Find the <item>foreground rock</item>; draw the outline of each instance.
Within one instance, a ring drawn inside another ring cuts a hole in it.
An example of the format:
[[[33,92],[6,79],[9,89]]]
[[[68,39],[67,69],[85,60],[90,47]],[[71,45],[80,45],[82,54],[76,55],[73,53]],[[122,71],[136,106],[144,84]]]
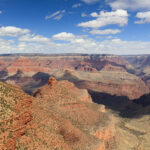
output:
[[[33,98],[27,95],[19,88],[0,82],[0,126],[0,149],[15,150],[17,147],[18,140],[23,136],[24,136],[28,128],[31,128],[30,124],[32,121],[33,120],[32,107]]]
[[[64,128],[59,130],[61,130],[61,134],[63,134],[64,140],[68,143],[69,147],[71,147],[74,149],[105,149],[114,148],[114,144],[116,147],[115,134],[116,136],[115,127],[115,122],[110,114],[106,113],[103,105],[98,106],[98,105],[93,103],[91,98],[86,90],[80,90],[76,88],[73,84],[67,81],[61,81],[57,82],[54,78],[50,78],[49,83],[50,84],[46,85],[38,90],[34,95],[37,99],[38,98],[40,103],[46,106],[51,105],[51,111],[55,112],[61,116],[61,118],[64,118],[70,122],[74,127],[75,128],[70,130],[72,131],[68,131],[68,127],[62,127]],[[73,142],[66,141],[68,139],[73,140],[78,139],[72,143]],[[72,139],[73,134],[75,139]],[[93,142],[89,141],[92,140]],[[70,133],[67,132],[72,132]],[[113,145],[112,143],[113,140]]]
[[[39,150],[44,149],[44,150],[53,149],[60,149],[69,150],[73,149],[90,150],[104,150],[111,149],[115,148],[116,144],[116,137],[115,122],[112,116],[105,111],[105,107],[102,105],[93,104],[92,100],[87,91],[78,89],[71,83],[67,81],[57,81],[53,78],[50,78],[49,83],[41,88],[34,94],[35,98],[27,95],[19,88],[0,82],[0,92],[1,96],[0,107],[1,112],[0,121],[0,149],[8,149],[12,150],[19,149]]]

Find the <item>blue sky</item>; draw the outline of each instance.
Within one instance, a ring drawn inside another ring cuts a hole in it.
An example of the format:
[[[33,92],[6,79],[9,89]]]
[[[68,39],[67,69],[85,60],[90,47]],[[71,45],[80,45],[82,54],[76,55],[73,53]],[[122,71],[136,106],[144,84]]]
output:
[[[89,53],[124,54],[150,54],[150,0],[0,0],[0,53]]]

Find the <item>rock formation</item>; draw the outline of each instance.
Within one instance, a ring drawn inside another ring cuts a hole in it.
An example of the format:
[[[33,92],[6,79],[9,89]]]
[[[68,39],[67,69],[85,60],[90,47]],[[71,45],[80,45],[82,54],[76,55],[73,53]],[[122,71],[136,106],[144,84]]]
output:
[[[150,150],[149,139],[150,135],[149,120],[150,108],[149,95],[143,95],[149,93],[148,85],[149,77],[149,67],[148,60],[145,56],[138,59],[137,67],[133,68],[136,61],[130,65],[129,62],[122,57],[111,55],[76,55],[47,55],[25,56],[21,57],[17,55],[11,56],[0,56],[0,79],[6,82],[12,83],[18,86],[14,86],[1,82],[0,83],[0,140],[0,149],[5,150],[25,149],[32,150],[36,149],[41,150],[57,149],[72,150],[76,149],[83,150]],[[95,104],[92,100],[86,89],[90,92],[96,92],[107,96],[97,96],[97,100],[101,102],[109,102],[109,105],[104,106],[103,103]],[[26,91],[35,91],[33,97],[26,94],[18,87],[19,85]],[[120,99],[115,101],[113,98]],[[109,106],[113,103],[113,107]],[[138,100],[132,100],[136,98]]]
[[[49,68],[48,68],[41,66],[40,65],[38,62],[39,61],[35,62],[36,60],[34,59],[30,59],[23,57],[19,57],[21,58],[18,58],[10,64],[7,68],[8,73],[11,75],[17,73],[18,70],[22,71],[23,73],[28,75],[31,76],[38,72],[48,72],[50,71]]]
[[[1,88],[1,103],[0,101],[1,106],[0,129],[1,134],[0,135],[0,149],[9,149],[13,150],[18,149],[27,149],[31,150],[36,149],[61,149],[68,150],[72,149],[91,150],[105,150],[109,149],[114,148],[116,140],[115,139],[116,134],[115,127],[115,123],[112,116],[106,112],[104,106],[98,105],[93,103],[90,96],[86,90],[80,90],[76,88],[73,84],[67,81],[57,81],[53,78],[50,78],[48,84],[40,88],[36,93],[34,98],[25,94],[20,88],[5,84],[1,82],[0,84]]]
[[[135,74],[141,78],[146,84],[149,88],[150,90],[150,55],[134,55],[136,56],[132,55],[134,56],[124,56],[125,59],[134,66],[134,74]]]
[[[149,57],[147,56],[139,57],[137,56],[135,60],[127,57],[123,57],[112,55],[92,55],[72,54],[66,55],[38,55],[34,56],[30,55],[20,56],[15,55],[13,56],[0,56],[0,79],[6,82],[17,85],[22,87],[26,92],[31,93],[40,87],[47,83],[49,76],[54,75],[57,79],[61,80],[65,79],[75,83],[77,87],[107,93],[113,95],[122,96],[126,96],[131,99],[135,99],[149,92],[148,88],[150,84],[149,79],[149,67],[148,63]],[[145,66],[143,67],[145,68],[137,70],[137,68]],[[126,60],[130,60],[131,64]],[[21,74],[18,73],[20,70]],[[132,67],[135,66],[135,68]]]
[[[92,68],[92,67],[85,64],[82,64],[78,65],[76,68],[75,66],[75,70],[89,72],[98,73],[98,70],[96,68]]]
[[[78,88],[91,90],[99,92],[106,93],[113,95],[122,96],[126,96],[130,98],[130,99],[134,99],[138,98],[143,95],[149,93],[149,89],[148,88],[142,80],[138,77],[134,75],[129,73],[123,69],[122,69],[119,67],[113,67],[109,65],[110,66],[106,67],[97,73],[88,73],[81,71],[72,71],[68,70],[63,71],[59,71],[54,74],[53,74],[56,78],[61,80],[62,79],[68,80],[75,83],[75,84]]]

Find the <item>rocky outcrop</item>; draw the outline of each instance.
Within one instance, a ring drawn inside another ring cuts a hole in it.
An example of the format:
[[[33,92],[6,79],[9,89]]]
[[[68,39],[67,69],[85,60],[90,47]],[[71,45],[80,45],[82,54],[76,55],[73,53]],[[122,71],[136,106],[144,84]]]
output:
[[[143,82],[139,80],[140,81],[134,82],[131,84],[123,84],[108,83],[99,82],[85,81],[76,82],[75,85],[79,88],[83,89],[85,88],[89,90],[95,91],[103,93],[107,93],[113,95],[122,96],[126,96],[130,99],[133,100],[137,98],[139,98],[143,95],[147,93],[149,93],[149,89],[148,88]]]
[[[48,72],[50,71],[49,68],[48,68],[41,66],[40,65],[37,61],[36,63],[34,59],[30,59],[23,57],[21,57],[17,59],[7,67],[7,70],[9,74],[13,74],[17,73],[18,70],[22,71],[24,74],[29,74],[27,75],[31,76],[36,73],[39,72]]]
[[[70,54],[68,55],[39,55],[35,56],[30,55],[24,56],[19,56],[15,55],[13,56],[0,57],[2,61],[2,66],[4,65],[4,69],[0,72],[1,76],[0,76],[3,81],[22,87],[26,92],[31,93],[40,87],[47,83],[49,76],[51,75],[55,76],[58,80],[68,80],[76,84],[78,87],[90,89],[93,89],[100,92],[105,92],[114,95],[123,96],[127,96],[132,99],[137,98],[142,95],[147,93],[147,88],[141,80],[132,74],[127,72],[132,68],[130,64],[123,58],[119,56],[111,55],[86,55]],[[148,86],[150,82],[146,82]],[[82,85],[81,87],[81,83],[87,83]],[[91,84],[91,88],[89,87],[89,83]],[[21,75],[17,72],[20,71]],[[9,61],[7,58],[9,57]]]
[[[56,84],[57,81],[56,80],[54,77],[50,77],[48,83],[49,86],[52,87]]]
[[[115,122],[111,121],[114,119],[105,112],[105,108],[102,104],[102,106],[98,106],[97,104],[93,104],[91,98],[86,90],[80,90],[76,88],[73,84],[67,81],[55,81],[55,79],[54,78],[50,78],[48,84],[41,88],[33,95],[41,101],[40,103],[47,103],[47,105],[52,105],[51,110],[53,110],[58,113],[61,117],[66,119],[74,123],[75,127],[77,127],[79,131],[77,132],[82,131],[85,135],[85,131],[91,139],[92,141],[92,136],[95,136],[99,142],[95,148],[93,147],[93,143],[90,143],[90,149],[96,149],[105,150],[113,147],[113,144],[115,145],[115,141],[116,140],[112,141],[114,142],[112,145],[111,143],[112,139],[116,139],[115,138],[115,127],[114,129],[115,123]],[[75,139],[79,139],[77,144],[84,143],[80,140],[83,138],[81,133],[80,136],[76,134]],[[62,134],[66,133],[65,128],[61,132]],[[67,135],[63,137],[66,138]],[[80,144],[80,148],[82,147]],[[88,140],[87,143],[85,144],[88,144]],[[52,104],[55,103],[55,105]]]
[[[8,73],[11,74],[15,74],[18,70],[19,69],[23,72],[28,74],[32,74],[36,72],[50,72],[51,70],[72,69],[78,69],[84,71],[92,72],[96,72],[105,66],[105,64],[112,64],[118,66],[125,67],[123,68],[128,68],[129,64],[126,60],[118,56],[112,55],[79,55],[75,54],[77,55],[49,55],[45,56],[41,55],[34,57],[32,55],[24,56],[20,56],[14,55],[0,57],[0,70],[2,70],[5,68],[7,68]]]
[[[0,104],[2,113],[0,117],[0,149],[9,149],[13,150],[18,149],[27,149],[31,150],[36,149],[61,149],[68,150],[72,149],[91,150],[106,150],[112,147],[111,142],[113,137],[115,139],[115,129],[110,127],[115,125],[115,122],[112,122],[113,117],[111,117],[107,112],[106,114],[104,105],[98,105],[93,103],[91,98],[87,91],[78,89],[71,83],[67,81],[56,81],[54,77],[50,77],[47,85],[42,87],[34,94],[34,98],[25,94],[20,88],[5,84],[1,82],[0,85],[1,92],[0,90],[1,99]]]
[[[95,68],[92,68],[92,67],[85,64],[81,64],[76,67],[74,68],[79,71],[90,72],[97,73],[99,71]]]
[[[150,90],[150,55],[137,55],[133,56],[124,56],[124,58],[130,62],[134,67],[134,71],[135,69],[134,74],[135,74],[141,78],[146,84],[149,88]]]
[[[123,69],[120,69],[120,67],[113,67],[109,65],[103,71],[103,69],[97,73],[92,73],[88,72],[88,73],[81,71],[74,71],[76,70],[70,71],[59,71],[54,74],[53,74],[57,79],[62,80],[64,79],[73,82],[78,88],[91,90],[103,93],[107,93],[113,95],[122,96],[126,96],[130,99],[135,99],[140,97],[145,94],[149,93],[149,89],[143,81],[138,77],[134,75],[129,73]]]
[[[94,104],[90,96],[85,88],[94,91],[120,96],[127,96],[131,99],[139,98],[140,96],[149,92],[148,88],[140,78],[128,72],[128,69],[132,66],[125,60],[117,56],[86,55],[82,56],[78,55],[73,56],[59,56],[20,57],[16,57],[10,60],[6,59],[0,63],[2,64],[0,67],[2,70],[1,79],[18,85],[30,90],[33,86],[34,90],[40,87],[34,94],[33,97],[25,94],[20,88],[0,82],[0,95],[1,99],[0,104],[0,109],[1,113],[0,118],[0,149],[11,149],[9,150],[21,149],[38,150],[57,149],[72,150],[70,149],[93,150],[106,150],[147,149],[149,145],[148,141],[149,137],[149,106],[149,94],[145,102],[145,97],[141,97],[142,101],[128,101],[131,103],[135,103],[143,106],[132,107],[124,102],[120,109],[125,109],[125,117],[127,113],[136,117],[137,113],[136,108],[143,116],[138,122],[138,118],[132,120],[118,116],[118,112],[113,116],[114,111],[109,112],[103,105]],[[116,102],[119,108],[122,99]],[[49,73],[61,81],[59,81],[52,77],[51,78]],[[145,129],[142,127],[144,122]],[[64,79],[68,80],[70,81],[64,81]]]
[[[127,71],[123,68],[118,66],[114,66],[110,64],[108,64],[104,66],[101,70],[102,71],[108,71],[121,72],[125,72]]]

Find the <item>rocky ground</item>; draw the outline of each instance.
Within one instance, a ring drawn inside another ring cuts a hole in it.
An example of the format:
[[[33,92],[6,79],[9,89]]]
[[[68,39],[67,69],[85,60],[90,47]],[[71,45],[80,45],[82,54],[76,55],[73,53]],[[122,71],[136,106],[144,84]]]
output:
[[[0,83],[1,87],[0,95],[3,100],[1,100],[1,105],[0,138],[1,142],[0,149],[9,149],[13,150],[18,149],[27,149],[31,150],[36,149],[41,149],[45,150],[52,149],[79,149],[83,150],[87,149],[92,150],[99,150],[112,149],[116,147],[116,134],[115,121],[112,115],[111,115],[105,111],[105,107],[102,105],[94,104],[90,96],[86,90],[80,90],[76,88],[73,84],[67,81],[57,81],[53,78],[50,78],[48,84],[39,89],[34,95],[34,97],[29,96],[20,89],[9,85],[4,83]]]

